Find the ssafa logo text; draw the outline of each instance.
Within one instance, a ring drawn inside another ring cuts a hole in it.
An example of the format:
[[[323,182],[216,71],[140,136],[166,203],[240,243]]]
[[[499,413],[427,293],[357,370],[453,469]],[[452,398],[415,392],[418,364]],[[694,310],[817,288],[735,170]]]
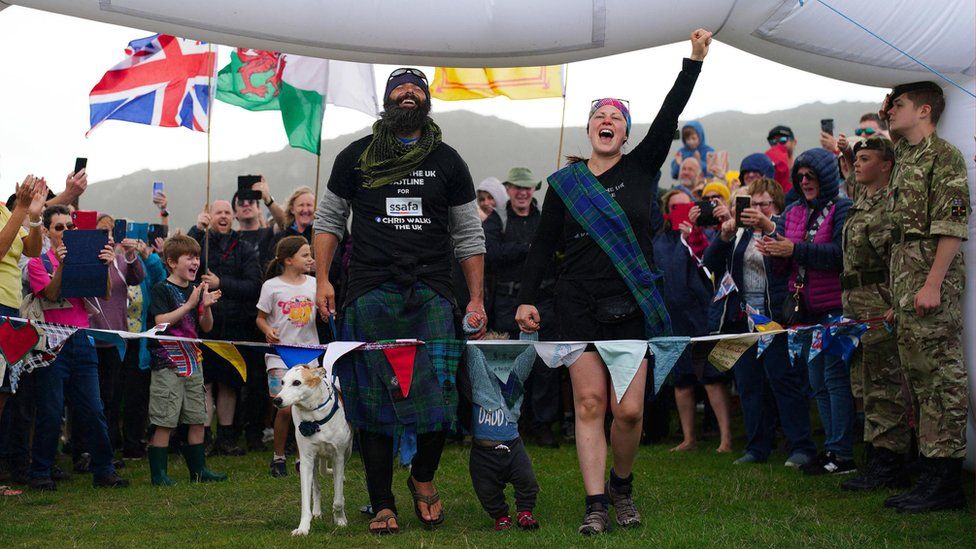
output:
[[[416,197],[409,198],[407,197],[388,197],[386,200],[386,215],[393,217],[416,217],[422,215],[422,198]]]

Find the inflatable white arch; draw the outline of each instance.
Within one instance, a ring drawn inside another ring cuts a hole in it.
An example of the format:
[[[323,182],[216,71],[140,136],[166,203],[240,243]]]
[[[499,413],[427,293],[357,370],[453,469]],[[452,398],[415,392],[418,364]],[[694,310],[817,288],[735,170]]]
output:
[[[577,61],[681,41],[697,26],[715,30],[718,40],[763,57],[818,74],[857,83],[886,87],[909,81],[934,80],[945,88],[948,106],[938,130],[964,152],[975,202],[974,167],[976,117],[976,47],[971,30],[976,19],[976,4],[971,0],[941,0],[937,4],[908,0],[800,0],[686,0],[678,7],[670,0],[418,0],[402,5],[383,0],[135,0],[0,0],[0,9],[13,4],[90,19],[219,43],[359,62],[452,66],[529,66]],[[976,428],[972,419],[976,403],[976,338],[965,338],[970,387],[969,465],[976,454]],[[854,24],[855,20],[956,82],[969,93],[939,77]],[[967,278],[966,327],[976,326],[976,271]],[[976,219],[973,215],[965,250],[970,265],[976,264]],[[831,9],[834,3],[850,20]]]

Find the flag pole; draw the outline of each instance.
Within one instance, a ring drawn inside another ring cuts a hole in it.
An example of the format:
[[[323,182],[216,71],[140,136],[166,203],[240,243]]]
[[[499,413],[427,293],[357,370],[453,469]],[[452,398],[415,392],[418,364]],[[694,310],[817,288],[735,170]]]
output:
[[[204,211],[209,212],[209,205],[211,198],[211,166],[212,162],[211,151],[211,130],[213,113],[214,101],[213,74],[216,69],[216,54],[212,43],[208,43],[208,52],[212,54],[213,64],[211,68],[208,72],[208,95],[207,122],[207,153],[206,176],[206,200],[204,206]],[[204,272],[209,274],[209,236],[210,224],[208,224],[204,232]]]
[[[320,179],[321,157],[321,142],[320,147],[318,154],[316,156],[316,163],[315,186],[315,203],[317,206],[319,199],[319,185]]]
[[[568,69],[569,65],[568,63],[564,65],[563,76],[562,110],[560,132],[556,163],[556,170],[559,170],[563,155],[564,133],[565,127],[566,105],[566,93],[568,81]]]

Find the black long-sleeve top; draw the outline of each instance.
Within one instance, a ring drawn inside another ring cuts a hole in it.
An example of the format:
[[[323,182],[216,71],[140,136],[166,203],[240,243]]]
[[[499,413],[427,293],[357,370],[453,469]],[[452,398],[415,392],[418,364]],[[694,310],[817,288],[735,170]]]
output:
[[[623,155],[618,163],[597,178],[621,207],[633,229],[639,245],[650,266],[654,270],[653,249],[653,237],[664,224],[657,197],[659,172],[668,155],[680,115],[689,99],[702,66],[702,62],[684,58],[682,69],[644,139],[630,152]],[[539,286],[553,254],[560,242],[565,244],[565,257],[559,277],[601,285],[600,295],[624,294],[629,291],[607,255],[572,216],[556,192],[549,190],[546,195],[538,228],[523,268],[519,298],[520,304],[534,304]]]

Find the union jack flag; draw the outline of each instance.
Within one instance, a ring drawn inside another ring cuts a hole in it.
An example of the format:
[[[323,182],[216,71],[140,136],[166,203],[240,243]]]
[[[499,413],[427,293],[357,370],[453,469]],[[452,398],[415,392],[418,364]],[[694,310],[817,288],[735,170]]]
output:
[[[90,93],[90,128],[86,135],[105,120],[112,119],[166,127],[182,126],[193,130],[206,132],[211,97],[210,84],[215,68],[216,53],[211,46],[203,42],[158,34],[130,42],[126,50],[126,58],[106,73]]]
[[[200,370],[201,366],[202,353],[196,343],[183,341],[160,340],[159,342],[162,350],[174,365],[176,372],[179,377],[189,377],[196,371]]]

